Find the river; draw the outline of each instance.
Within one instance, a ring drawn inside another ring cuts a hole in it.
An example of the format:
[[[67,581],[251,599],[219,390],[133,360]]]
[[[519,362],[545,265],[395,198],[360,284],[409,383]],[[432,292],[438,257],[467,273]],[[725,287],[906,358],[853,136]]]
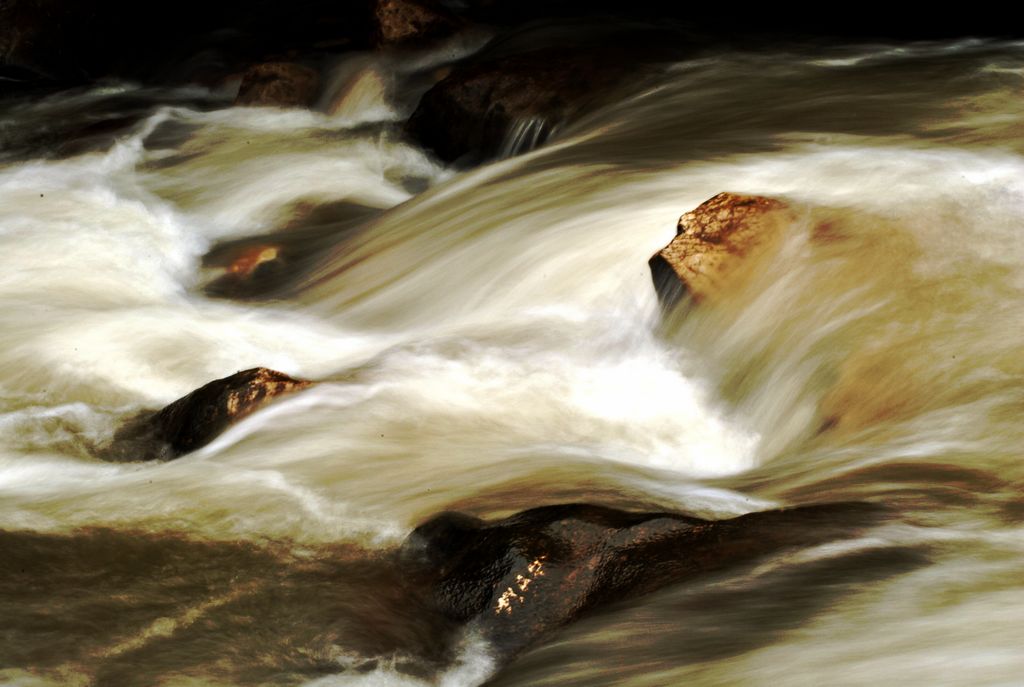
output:
[[[231,92],[117,83],[0,103],[0,525],[6,533],[0,579],[0,681],[14,685],[534,685],[1019,685],[1024,673],[1024,44],[965,40],[916,44],[782,45],[750,51],[713,50],[659,68],[620,99],[564,127],[532,151],[536,122],[509,131],[509,157],[465,171],[443,165],[400,135],[414,101],[405,89],[443,55],[355,55],[338,62],[333,87],[315,111],[231,107]],[[779,506],[840,500],[874,501],[890,508],[886,521],[853,539],[777,556],[625,603],[574,624],[504,667],[474,637],[460,637],[454,650],[437,649],[439,628],[388,594],[397,583],[377,559],[427,517],[448,508],[494,518],[542,504],[578,501],[720,518]],[[663,316],[646,260],[673,237],[678,217],[720,191],[763,194],[826,209],[839,220],[842,238],[818,245],[807,227],[792,226],[776,256],[728,299]],[[125,421],[144,408],[158,408],[211,380],[257,365],[324,382],[244,420],[203,449],[170,463],[106,462],[99,451]],[[259,245],[287,240],[302,255],[275,290],[245,298],[220,298],[207,287],[217,272],[202,259],[216,245]]]

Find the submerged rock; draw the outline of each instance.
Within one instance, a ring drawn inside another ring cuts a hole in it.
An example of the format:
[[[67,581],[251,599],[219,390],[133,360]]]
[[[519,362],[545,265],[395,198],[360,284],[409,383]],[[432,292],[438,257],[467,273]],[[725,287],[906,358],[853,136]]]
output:
[[[289,107],[303,107],[311,105],[319,93],[320,77],[316,71],[306,66],[289,62],[269,62],[256,65],[247,70],[243,76],[235,101],[235,105]]]
[[[135,418],[119,431],[110,447],[103,453],[103,457],[115,460],[132,460],[171,459],[195,450],[209,443],[231,425],[264,407],[276,398],[312,386],[314,382],[294,378],[276,371],[261,367],[238,372],[230,376],[210,382],[155,413],[147,412]]]
[[[438,3],[427,0],[378,0],[374,5],[374,17],[376,25],[376,43],[381,46],[410,45],[426,43],[452,35],[463,27],[463,22]]]
[[[878,509],[866,504],[847,503],[810,506],[756,513],[720,521],[709,521],[674,513],[637,513],[584,504],[554,505],[529,510],[491,524],[460,513],[444,513],[417,527],[404,544],[403,557],[419,563],[439,611],[450,619],[470,623],[507,658],[532,645],[549,632],[603,606],[652,591],[703,573],[724,569],[788,547],[810,545],[846,536],[871,522]]]
[[[283,281],[287,274],[288,261],[284,255],[283,245],[272,243],[257,242],[241,245],[231,251],[220,249],[213,255],[223,262],[217,266],[223,269],[224,273],[205,287],[204,291],[210,296],[243,299],[274,292],[274,288]]]
[[[687,294],[697,301],[716,296],[725,290],[743,282],[743,268],[781,236],[783,229],[794,220],[794,215],[789,206],[781,200],[759,196],[726,193],[716,195],[679,219],[676,237],[649,260],[654,285],[662,305],[672,306]]]
[[[232,239],[216,244],[202,259],[202,265],[217,274],[203,289],[205,294],[212,297],[246,300],[265,300],[293,295],[297,285],[322,263],[324,258],[355,237],[371,219],[380,214],[381,210],[344,201],[317,205],[299,203],[289,208],[275,231],[255,236]]]

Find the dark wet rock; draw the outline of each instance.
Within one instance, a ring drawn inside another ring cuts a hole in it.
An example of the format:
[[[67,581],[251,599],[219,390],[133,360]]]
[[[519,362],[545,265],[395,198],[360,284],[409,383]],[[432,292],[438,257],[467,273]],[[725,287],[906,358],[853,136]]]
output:
[[[514,139],[518,130],[526,129],[535,143],[542,144],[552,131],[607,103],[616,101],[627,90],[638,88],[656,63],[676,59],[686,50],[677,34],[643,25],[580,21],[534,26],[504,35],[475,57],[459,65],[424,94],[406,126],[406,132],[445,161],[466,160],[470,162],[495,157]]]
[[[374,5],[374,17],[376,24],[376,43],[381,46],[415,45],[428,43],[452,35],[464,27],[464,23],[440,3],[429,0],[378,0]]]
[[[209,443],[231,425],[264,407],[277,398],[312,386],[313,382],[294,378],[279,372],[265,368],[252,368],[206,384],[157,412],[145,412],[127,423],[116,435],[110,447],[101,452],[103,458],[123,461],[161,459],[171,459],[193,451]]]
[[[681,217],[678,223],[676,237],[650,259],[649,263],[656,291],[662,304],[671,307],[687,294],[697,301],[718,296],[724,291],[742,283],[744,273],[754,259],[770,246],[793,220],[794,216],[788,204],[780,200],[758,196],[720,193]]]
[[[304,65],[287,62],[270,62],[256,65],[247,70],[243,76],[235,102],[236,105],[287,107],[305,107],[311,105],[317,96],[320,88],[320,77],[317,71]]]
[[[490,640],[506,659],[537,642],[548,633],[598,608],[706,573],[730,568],[791,547],[806,546],[849,536],[874,521],[880,510],[867,504],[830,504],[756,513],[719,521],[709,521],[674,513],[634,513],[594,505],[572,504],[535,508],[493,523],[458,513],[444,513],[419,526],[403,545],[403,557],[421,566],[420,580],[429,588],[442,615],[466,623]]]
[[[407,132],[442,159],[451,162],[467,156],[489,158],[498,154],[518,123],[532,123],[543,130],[537,138],[539,143],[546,139],[553,127],[571,120],[597,104],[598,96],[620,83],[628,71],[620,66],[601,63],[599,56],[566,54],[555,51],[546,51],[490,62],[474,63],[458,67],[425,94],[407,125]]]

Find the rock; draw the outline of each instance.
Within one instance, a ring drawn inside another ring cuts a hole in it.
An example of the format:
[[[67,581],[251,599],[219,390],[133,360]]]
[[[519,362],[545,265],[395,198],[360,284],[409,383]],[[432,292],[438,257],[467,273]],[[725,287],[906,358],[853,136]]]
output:
[[[471,162],[521,151],[509,148],[517,131],[528,130],[530,143],[541,145],[554,129],[571,122],[603,104],[614,101],[622,88],[636,88],[655,62],[676,60],[687,51],[682,40],[673,32],[644,25],[581,21],[537,26],[503,35],[474,57],[458,65],[424,94],[406,126],[406,133],[447,162],[466,159]]]
[[[112,445],[100,454],[105,458],[120,461],[133,460],[172,459],[195,450],[209,443],[232,424],[248,416],[267,405],[277,397],[295,392],[312,386],[313,382],[294,378],[276,371],[261,367],[238,372],[230,376],[210,382],[157,412],[145,412],[132,420],[115,435]]]
[[[283,246],[279,244],[255,242],[249,245],[242,245],[229,254],[221,249],[219,257],[223,260],[222,264],[215,266],[223,268],[223,273],[204,287],[204,293],[214,297],[244,299],[266,296],[272,296],[288,276],[289,261],[284,254]]]
[[[356,237],[370,220],[380,214],[381,210],[343,201],[317,205],[301,202],[287,209],[276,231],[255,236],[231,239],[215,245],[202,259],[202,264],[217,275],[202,288],[208,296],[244,300],[265,300],[293,296],[295,287],[322,265],[325,258]]]
[[[209,383],[164,408],[154,418],[161,439],[167,442],[179,454],[190,452],[208,443],[232,424],[264,407],[277,397],[307,388],[314,383],[306,380],[298,380],[279,372],[262,367],[249,369]]]
[[[617,67],[596,65],[591,56],[562,54],[545,51],[494,62],[478,63],[457,67],[424,95],[406,127],[407,132],[442,159],[451,163],[467,155],[486,159],[497,156],[518,122],[534,122],[542,131],[537,137],[537,143],[542,143],[554,127],[574,119],[593,105],[597,96],[618,83],[626,70]]]
[[[415,529],[403,546],[402,557],[420,564],[422,572],[411,574],[431,591],[441,614],[450,619],[467,623],[492,643],[506,659],[515,655],[552,631],[600,607],[706,573],[748,562],[761,556],[795,546],[807,546],[849,535],[872,521],[879,511],[871,505],[846,503],[821,505],[754,513],[723,521],[709,521],[674,513],[637,513],[584,504],[557,505],[531,509],[492,524],[460,513],[443,513]]]
[[[427,43],[453,35],[464,26],[463,22],[446,10],[440,4],[426,0],[377,0],[374,6],[374,17],[376,25],[376,41],[379,46],[414,45]]]
[[[781,200],[758,196],[720,193],[681,217],[678,223],[676,237],[650,259],[649,264],[659,300],[666,306],[675,305],[686,293],[695,300],[712,299],[743,282],[743,273],[753,259],[773,244],[795,217],[789,205]]]
[[[312,105],[319,92],[320,78],[316,71],[303,65],[287,62],[269,62],[256,65],[248,69],[243,76],[235,101],[236,105],[284,107],[306,107]]]

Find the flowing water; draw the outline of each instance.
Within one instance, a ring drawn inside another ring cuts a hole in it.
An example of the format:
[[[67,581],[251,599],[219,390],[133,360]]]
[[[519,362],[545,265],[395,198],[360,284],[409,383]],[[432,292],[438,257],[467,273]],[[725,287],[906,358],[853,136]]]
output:
[[[1024,676],[1024,44],[963,41],[912,45],[799,46],[752,52],[711,52],[657,69],[616,102],[571,125],[526,120],[510,131],[506,152],[542,147],[465,172],[445,167],[402,137],[399,126],[443,55],[355,56],[342,62],[317,112],[230,107],[230,92],[115,85],[2,103],[0,134],[0,554],[0,679],[14,685],[649,685],[1018,685]],[[400,596],[387,555],[421,520],[448,508],[493,518],[542,504],[578,501],[724,517],[788,504],[869,500],[890,507],[888,520],[853,539],[782,555],[623,604],[571,626],[502,668],[485,644],[431,620]],[[780,196],[829,217],[824,240],[807,213],[741,287],[715,302],[663,317],[651,284],[646,259],[673,237],[677,216],[723,190]],[[97,456],[121,424],[142,409],[160,407],[208,381],[257,365],[324,382],[241,422],[204,449],[168,463],[107,463]],[[285,280],[258,297],[216,298],[207,286],[218,274],[203,257],[218,245],[261,245],[276,240],[302,253]]]

